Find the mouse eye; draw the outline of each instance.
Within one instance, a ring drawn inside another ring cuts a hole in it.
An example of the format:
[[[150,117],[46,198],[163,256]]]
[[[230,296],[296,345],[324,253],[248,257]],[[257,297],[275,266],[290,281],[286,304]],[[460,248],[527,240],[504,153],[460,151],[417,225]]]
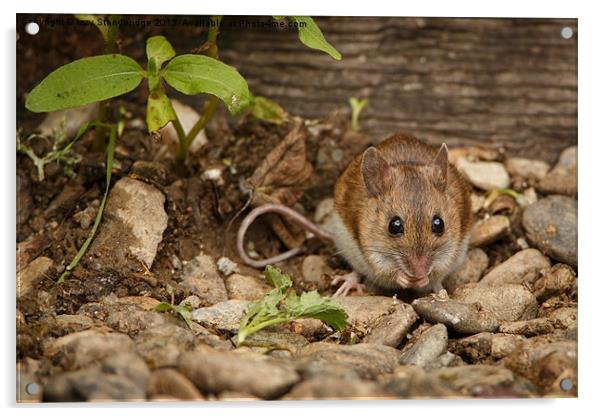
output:
[[[388,230],[390,234],[395,235],[401,235],[404,233],[404,229],[403,222],[400,218],[396,216],[391,219],[389,223]]]
[[[442,235],[444,232],[444,221],[438,216],[434,216],[432,220],[431,227],[433,233],[437,235]]]

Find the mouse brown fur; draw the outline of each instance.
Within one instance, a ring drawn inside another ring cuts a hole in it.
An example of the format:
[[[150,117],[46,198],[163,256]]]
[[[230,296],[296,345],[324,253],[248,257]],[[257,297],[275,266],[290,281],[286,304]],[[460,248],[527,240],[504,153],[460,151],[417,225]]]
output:
[[[453,165],[449,164],[445,144],[438,150],[425,144],[414,137],[405,135],[396,135],[358,155],[339,178],[335,187],[335,204],[337,229],[334,233],[334,239],[340,254],[370,283],[389,289],[439,289],[443,278],[457,268],[463,262],[467,248],[471,221],[470,196],[469,186]],[[400,235],[392,235],[388,230],[388,224],[394,216],[402,219],[404,232]],[[434,234],[431,223],[436,215],[444,221],[444,232],[440,235]]]

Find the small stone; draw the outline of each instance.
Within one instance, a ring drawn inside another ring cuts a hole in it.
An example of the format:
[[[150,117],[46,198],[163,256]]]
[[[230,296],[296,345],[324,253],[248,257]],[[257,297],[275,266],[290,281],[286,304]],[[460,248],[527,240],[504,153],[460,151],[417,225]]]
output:
[[[73,218],[78,221],[82,229],[87,229],[91,227],[96,217],[96,216],[100,202],[99,200],[94,200],[90,205],[83,210],[73,215]]]
[[[534,203],[538,200],[538,198],[536,192],[534,188],[530,187],[525,190],[522,194],[520,198],[517,198],[517,202],[518,202],[520,206],[525,207]]]
[[[130,171],[130,176],[142,179],[142,180],[163,186],[168,185],[168,181],[169,171],[166,165],[160,162],[154,161],[137,160],[133,164]]]
[[[168,395],[180,400],[202,400],[203,397],[194,384],[177,370],[170,368],[161,368],[154,371],[151,375],[148,387],[148,394],[151,396]]]
[[[533,284],[534,294],[538,301],[542,302],[556,296],[566,293],[576,292],[577,288],[577,280],[574,271],[568,266],[564,264],[558,263],[550,269]]]
[[[214,262],[208,255],[201,253],[192,260],[186,263],[183,268],[182,275],[182,281],[181,285],[189,290],[195,295],[199,297],[205,306],[209,306],[227,300],[228,296],[224,282],[218,272]]]
[[[489,263],[489,259],[485,251],[479,248],[471,249],[467,254],[467,257],[464,263],[454,272],[445,278],[443,284],[448,293],[453,293],[456,288],[464,284],[478,282],[487,268]]]
[[[199,297],[195,295],[192,295],[185,298],[185,299],[180,302],[180,306],[184,306],[187,305],[193,309],[195,309],[201,307],[202,303],[202,302]]]
[[[459,288],[453,293],[453,299],[461,302],[470,303],[477,303],[481,305],[483,309],[488,311],[500,322],[510,322],[535,318],[537,314],[538,305],[537,301],[531,292],[522,285],[512,284],[497,285],[493,291],[488,285],[470,284]]]
[[[144,330],[154,327],[160,326],[171,323],[177,325],[181,323],[176,316],[170,314],[144,310],[134,305],[126,305],[118,305],[107,307],[108,315],[104,320],[107,325],[116,330],[133,336]]]
[[[502,360],[502,364],[516,373],[525,377],[543,389],[545,393],[575,396],[577,381],[577,343],[573,341],[566,341],[550,342],[546,340],[540,340],[536,337],[526,341],[523,346],[508,357]],[[560,381],[564,378],[569,378],[572,382],[573,388],[569,391],[560,391]]]
[[[476,364],[467,366],[449,367],[435,370],[428,375],[439,380],[447,387],[462,395],[477,397],[517,397],[530,396],[534,389],[530,387],[526,392],[522,389],[516,377],[513,372],[503,367],[491,365]]]
[[[518,349],[521,348],[525,341],[525,337],[521,335],[507,334],[494,334],[492,338],[491,351],[491,356],[496,359],[504,358],[504,357],[508,356]]]
[[[316,378],[305,380],[295,386],[288,394],[283,397],[284,400],[333,400],[356,399],[381,399],[391,395],[385,392],[377,383],[357,378],[350,379],[348,378],[341,379],[337,377],[331,376],[330,377]]]
[[[19,272],[17,274],[17,298],[18,298],[28,293],[32,290],[34,283],[41,279],[51,271],[54,265],[53,259],[41,256],[34,260]]]
[[[217,267],[220,272],[226,276],[229,276],[234,273],[238,273],[240,272],[237,264],[228,258],[226,257],[222,257],[218,259],[217,263]]]
[[[508,187],[510,183],[510,178],[503,164],[496,162],[472,162],[462,157],[458,159],[458,160],[456,165],[459,171],[464,174],[472,185],[486,191]]]
[[[518,284],[527,283],[532,284],[540,275],[542,271],[550,267],[551,263],[548,257],[544,256],[541,252],[533,248],[529,248],[518,252],[508,259],[491,270],[481,279],[480,284],[491,285],[506,284],[511,283]]]
[[[578,315],[578,311],[576,307],[562,307],[555,310],[549,314],[548,318],[553,321],[555,326],[564,329],[573,330],[577,330]]]
[[[229,299],[246,300],[257,300],[263,298],[265,294],[272,290],[272,287],[267,284],[264,280],[255,277],[234,273],[226,279],[226,287]]]
[[[182,352],[191,350],[195,344],[195,335],[190,331],[172,324],[167,324],[150,328],[138,334],[135,339],[136,350],[144,359],[151,368],[155,368],[175,365],[179,357]]]
[[[149,296],[125,296],[116,299],[115,302],[120,305],[131,305],[141,309],[145,311],[152,311],[162,302]]]
[[[450,340],[450,346],[449,344],[450,351],[458,355],[463,359],[470,363],[479,363],[487,359],[491,353],[494,334],[487,332],[482,332],[474,335],[454,340]]]
[[[396,305],[404,302],[392,297],[378,296],[347,296],[336,300],[345,311],[348,316],[348,323],[358,329],[365,329],[373,326],[374,323],[382,317],[391,313],[395,310]]]
[[[394,398],[407,398],[418,399],[441,398],[449,398],[457,396],[458,394],[443,384],[441,380],[429,376],[425,369],[415,366],[399,366],[392,374],[385,374],[379,377],[380,384],[384,387],[386,391],[394,395]]]
[[[50,244],[50,239],[44,234],[33,234],[25,240],[17,244],[16,257],[16,271],[20,272],[24,267],[28,265],[44,251]]]
[[[522,335],[529,337],[553,332],[555,328],[554,327],[553,322],[546,318],[537,318],[529,320],[503,323],[500,326],[499,331],[503,333]]]
[[[292,366],[286,365],[270,357],[251,353],[237,353],[218,351],[206,347],[192,352],[187,352],[181,355],[178,361],[178,369],[201,390],[216,394],[226,391],[234,391],[248,393],[266,399],[273,399],[282,395],[290,389],[292,385],[299,381],[299,376]]]
[[[505,163],[506,168],[511,175],[526,178],[543,179],[549,170],[550,168],[549,164],[544,161],[515,157],[513,158],[509,158]]]
[[[95,368],[76,371],[63,373],[53,377],[48,380],[44,387],[44,401],[51,402],[90,401],[144,400],[146,399],[146,394],[145,390],[128,378],[115,374],[106,374]]]
[[[303,278],[305,282],[312,283],[320,283],[324,274],[328,275],[332,275],[333,271],[327,264],[323,257],[318,255],[310,255],[305,257],[302,263],[301,268]]]
[[[559,261],[569,264],[573,267],[577,267],[577,201],[566,196],[553,195],[540,200],[526,208],[523,214],[522,224],[526,231],[527,239],[544,253]]]
[[[437,324],[422,333],[416,341],[408,348],[404,349],[401,358],[401,363],[405,365],[415,365],[421,367],[425,367],[431,363],[441,355],[446,352],[448,339],[447,328],[442,324]]]
[[[475,247],[484,246],[494,242],[507,235],[510,231],[511,224],[509,218],[503,215],[494,215],[477,222],[472,228],[470,236],[470,246]]]
[[[396,304],[392,313],[382,316],[375,321],[370,332],[364,338],[362,342],[370,344],[379,344],[397,348],[408,333],[410,329],[418,317],[414,310],[410,305],[401,302]]]
[[[193,310],[192,315],[193,320],[202,324],[202,325],[212,327],[221,331],[236,332],[240,325],[240,321],[244,315],[249,304],[249,301],[241,300],[230,300],[218,303],[210,307],[206,307]]]
[[[89,329],[95,325],[94,320],[88,316],[82,315],[69,315],[64,314],[60,315],[57,315],[55,319],[56,328],[61,331],[67,333],[78,332],[83,331]]]
[[[316,365],[316,363],[326,364],[335,363],[353,368],[358,375],[363,378],[374,378],[379,375],[392,372],[400,363],[402,353],[398,350],[387,346],[375,344],[360,344],[350,345],[336,344],[321,342],[316,342],[310,344],[301,350],[298,355],[299,363],[301,369],[309,365]]]
[[[171,99],[172,106],[185,132],[189,132],[199,119],[200,116],[195,109],[175,99]],[[172,156],[175,156],[178,150],[179,144],[179,140],[178,135],[172,123],[168,123],[166,126],[159,130],[160,135],[167,145]],[[205,129],[202,129],[195,137],[191,143],[188,150],[192,153],[196,152],[208,142],[205,133]]]
[[[327,198],[320,201],[317,206],[314,215],[314,219],[315,223],[323,229],[331,233],[335,232],[337,227],[336,222],[336,213],[334,207],[334,198]]]
[[[158,244],[162,241],[163,233],[167,227],[168,218],[164,208],[165,198],[162,192],[147,183],[124,177],[115,184],[110,192],[99,231],[86,255],[94,270],[122,268],[129,270],[139,270],[141,261],[148,269],[152,266],[157,250]]]
[[[146,391],[150,376],[150,371],[144,361],[140,357],[140,356],[132,352],[123,352],[107,357],[102,364],[102,369],[104,373],[110,374],[114,374],[132,381],[144,391]]]
[[[57,339],[44,352],[45,356],[50,357],[66,369],[75,369],[82,368],[116,354],[123,352],[130,352],[134,350],[134,342],[126,334],[102,332],[98,330],[91,329],[84,331],[70,334]]]
[[[279,328],[269,327],[265,329],[254,333],[246,338],[243,344],[245,346],[254,348],[254,350],[260,352],[287,351],[295,355],[299,350],[308,345],[308,341],[301,335]]]
[[[44,119],[37,129],[43,136],[53,136],[59,132],[63,132],[66,138],[70,138],[74,136],[84,124],[94,119],[98,111],[98,103],[93,103],[84,106],[51,112],[47,113]]]
[[[499,326],[499,322],[493,314],[487,310],[483,310],[478,303],[467,303],[446,299],[439,299],[429,296],[413,300],[412,305],[418,315],[430,322],[437,323],[443,323],[450,329],[456,332],[467,334],[473,334],[481,332],[492,332],[497,330]]]
[[[541,192],[547,194],[558,194],[572,197],[576,197],[578,192],[577,168],[577,146],[573,146],[564,150],[561,154],[559,160],[556,165],[537,185],[537,189]]]

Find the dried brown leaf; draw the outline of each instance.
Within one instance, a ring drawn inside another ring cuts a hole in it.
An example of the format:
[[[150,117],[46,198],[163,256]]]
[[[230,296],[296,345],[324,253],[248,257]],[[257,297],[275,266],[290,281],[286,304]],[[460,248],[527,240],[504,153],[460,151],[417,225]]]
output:
[[[257,206],[266,203],[277,203],[292,206],[304,192],[304,184],[311,176],[313,168],[307,159],[305,141],[307,132],[303,123],[300,119],[295,119],[293,127],[284,139],[272,150],[268,154],[247,182],[248,187],[252,190],[252,196],[251,206]],[[286,226],[280,217],[273,215],[267,215],[266,218],[274,231],[287,247],[291,248],[300,246],[304,240],[304,235],[299,228]],[[290,228],[297,231],[291,233]]]

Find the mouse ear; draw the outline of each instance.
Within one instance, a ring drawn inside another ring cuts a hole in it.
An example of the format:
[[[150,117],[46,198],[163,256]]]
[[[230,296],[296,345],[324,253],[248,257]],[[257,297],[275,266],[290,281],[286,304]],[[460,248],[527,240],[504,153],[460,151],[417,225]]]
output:
[[[443,143],[440,148],[434,160],[433,164],[435,176],[435,179],[438,184],[445,185],[447,177],[448,159],[448,151],[447,147],[445,143]]]
[[[374,196],[384,193],[390,177],[390,167],[388,162],[383,157],[379,150],[372,146],[365,150],[362,156],[361,167],[361,171],[364,183],[370,194]]]

